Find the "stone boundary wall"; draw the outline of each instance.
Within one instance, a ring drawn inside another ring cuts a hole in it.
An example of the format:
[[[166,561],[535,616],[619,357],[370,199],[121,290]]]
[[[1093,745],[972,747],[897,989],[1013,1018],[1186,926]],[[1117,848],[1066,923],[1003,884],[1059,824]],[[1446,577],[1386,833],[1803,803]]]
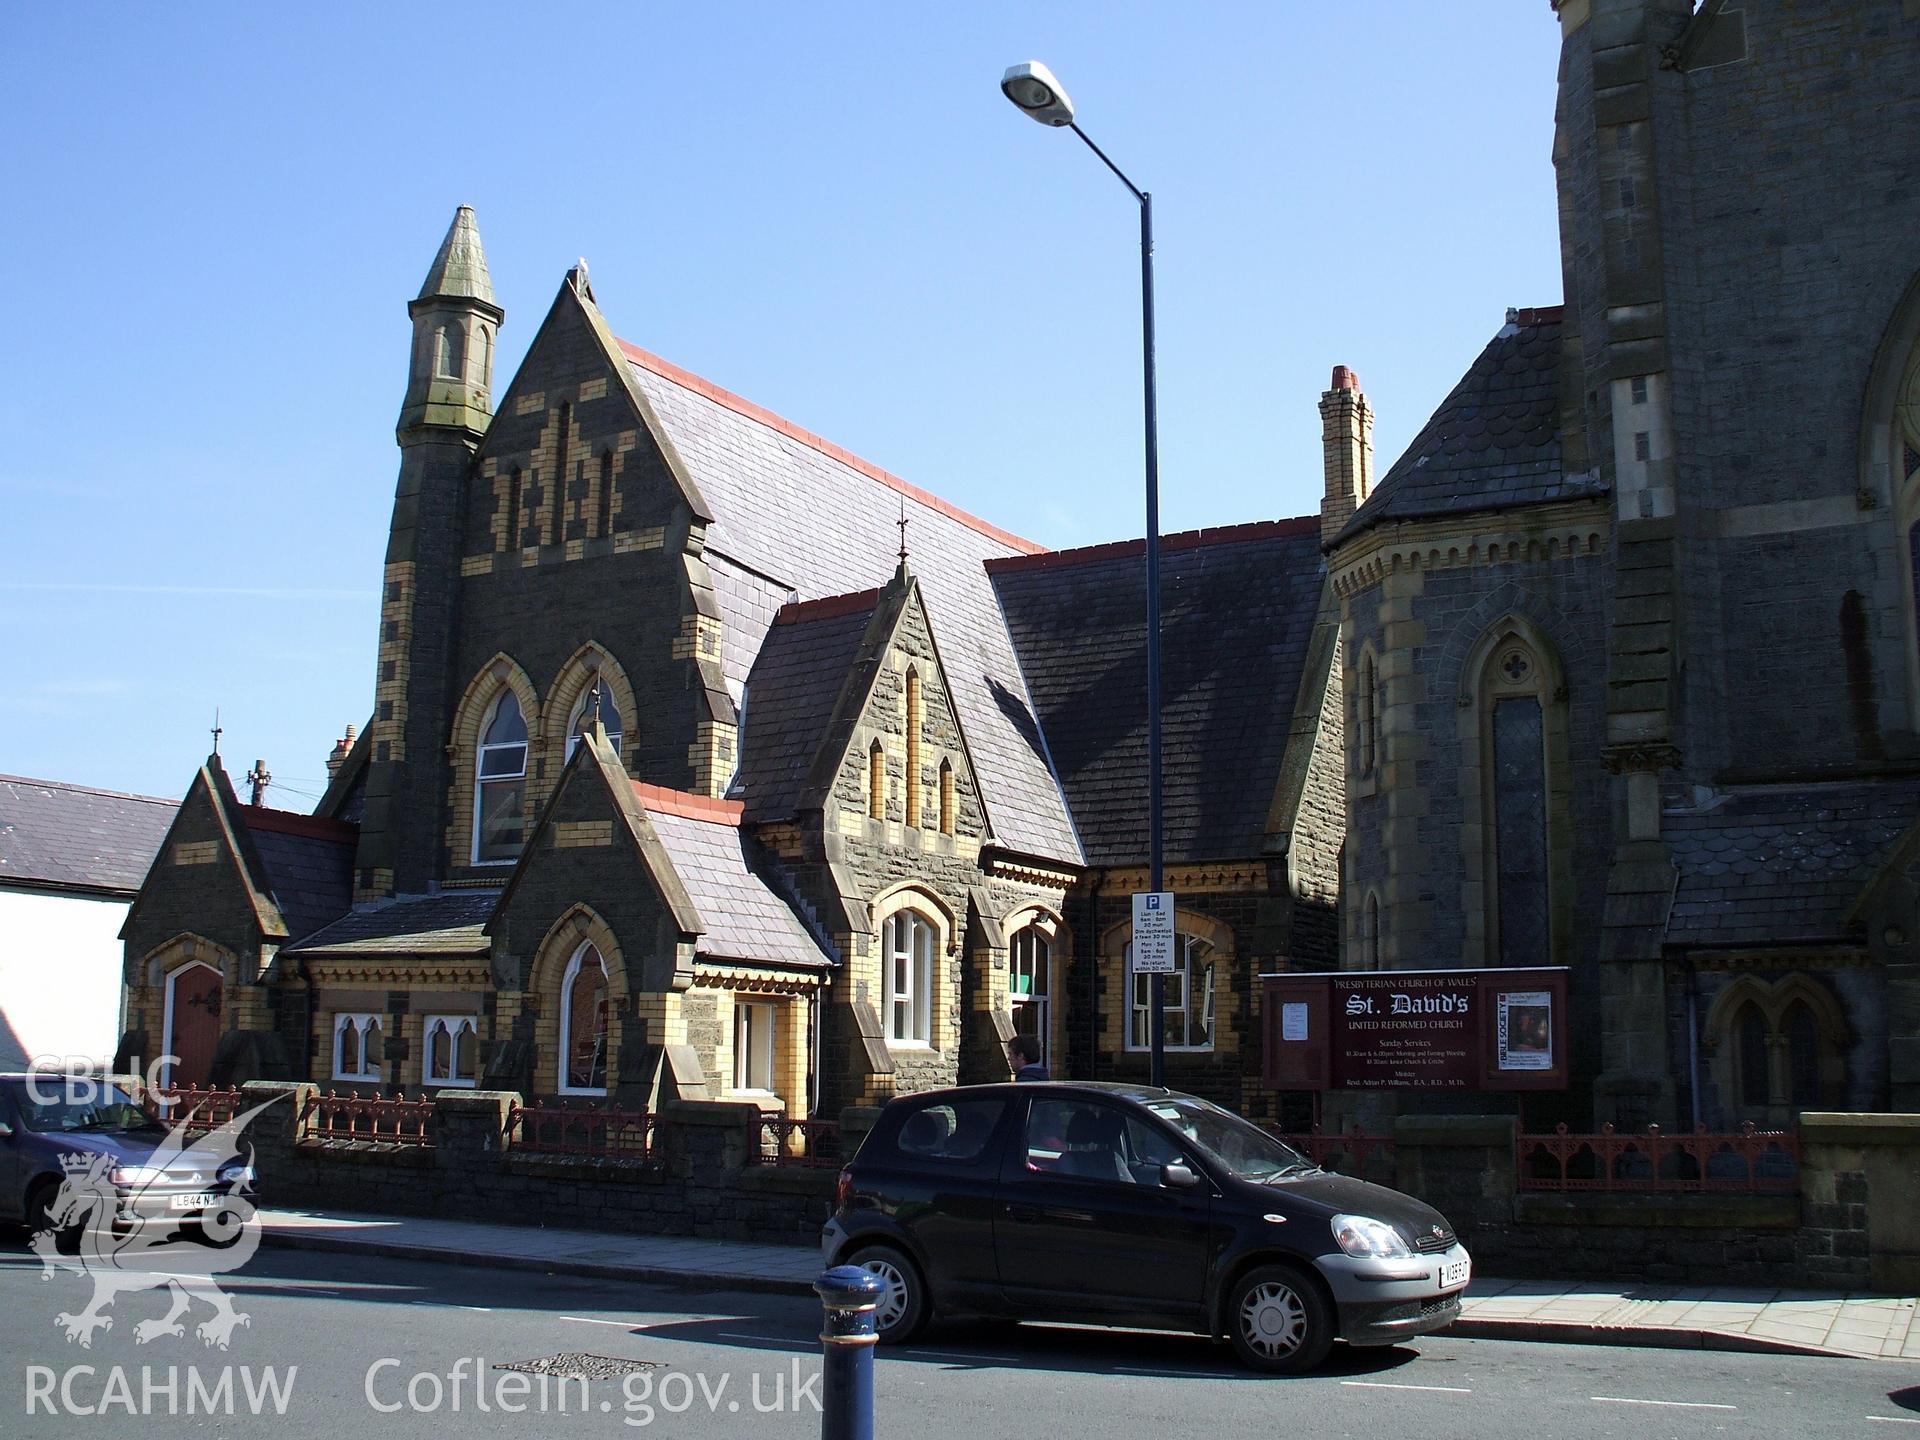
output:
[[[749,1101],[670,1101],[659,1109],[661,1155],[651,1160],[514,1152],[503,1141],[508,1112],[522,1097],[508,1091],[444,1090],[436,1095],[432,1146],[318,1139],[299,1118],[318,1087],[308,1083],[256,1081],[245,1084],[246,1108],[278,1101],[247,1129],[263,1205],[431,1216],[638,1234],[815,1243],[830,1211],[837,1169],[748,1164],[750,1148],[758,1142],[759,1109]],[[842,1134],[851,1147],[863,1136],[875,1111],[850,1109],[842,1118]]]
[[[1517,1121],[1511,1117],[1400,1117],[1395,1123],[1396,1187],[1436,1205],[1456,1227],[1481,1273],[1522,1278],[1580,1279],[1916,1293],[1920,1285],[1920,1115],[1803,1114],[1800,1120],[1801,1166],[1798,1195],[1524,1192],[1516,1184]]]

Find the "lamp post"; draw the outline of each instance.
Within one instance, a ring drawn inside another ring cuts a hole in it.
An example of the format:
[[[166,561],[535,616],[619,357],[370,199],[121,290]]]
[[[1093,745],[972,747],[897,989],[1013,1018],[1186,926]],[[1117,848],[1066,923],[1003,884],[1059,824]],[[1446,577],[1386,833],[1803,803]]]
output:
[[[1162,753],[1160,683],[1160,617],[1157,416],[1153,284],[1152,200],[1076,124],[1071,100],[1047,66],[1036,60],[1008,68],[1000,84],[1010,102],[1042,125],[1070,128],[1139,202],[1140,226],[1145,443],[1147,708],[1148,714],[1148,807],[1149,889],[1156,893],[1163,891],[1162,805]],[[1151,975],[1150,1030],[1151,1084],[1164,1086],[1164,995],[1162,975]]]

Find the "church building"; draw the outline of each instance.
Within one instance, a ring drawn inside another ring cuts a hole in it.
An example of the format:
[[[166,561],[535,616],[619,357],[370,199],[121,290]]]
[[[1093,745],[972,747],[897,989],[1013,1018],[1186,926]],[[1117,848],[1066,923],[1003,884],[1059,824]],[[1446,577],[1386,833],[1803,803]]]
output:
[[[1165,849],[1179,935],[1163,1030],[1169,1082],[1271,1120],[1303,1117],[1261,1084],[1260,976],[1283,970],[1567,966],[1572,1087],[1528,1100],[1530,1119],[1715,1127],[1789,1125],[1800,1109],[1920,1110],[1920,150],[1920,11],[1912,0],[1556,0],[1562,50],[1553,149],[1564,301],[1512,309],[1410,446],[1375,483],[1370,402],[1344,366],[1324,393],[1321,513],[1164,538]],[[217,758],[201,767],[125,924],[126,1060],[174,1054],[180,1081],[292,1078],[386,1090],[480,1085],[644,1107],[672,1097],[749,1097],[794,1116],[1007,1073],[1005,1040],[1036,1033],[1056,1074],[1109,1080],[1147,1074],[1148,982],[1131,969],[1129,895],[1146,888],[1143,544],[1047,552],[614,335],[582,265],[567,273],[516,374],[495,392],[496,304],[473,212],[460,209],[416,298],[369,717],[311,816],[240,804]],[[1373,1105],[1487,1108],[1512,1097],[1400,1096]]]

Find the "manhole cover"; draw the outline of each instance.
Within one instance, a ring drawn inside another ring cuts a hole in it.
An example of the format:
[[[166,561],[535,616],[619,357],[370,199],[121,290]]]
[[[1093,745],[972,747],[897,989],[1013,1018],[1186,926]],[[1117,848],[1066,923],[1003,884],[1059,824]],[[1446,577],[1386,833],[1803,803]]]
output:
[[[661,1363],[573,1352],[533,1360],[495,1363],[493,1369],[572,1379],[598,1380],[615,1379],[636,1372],[660,1368]]]

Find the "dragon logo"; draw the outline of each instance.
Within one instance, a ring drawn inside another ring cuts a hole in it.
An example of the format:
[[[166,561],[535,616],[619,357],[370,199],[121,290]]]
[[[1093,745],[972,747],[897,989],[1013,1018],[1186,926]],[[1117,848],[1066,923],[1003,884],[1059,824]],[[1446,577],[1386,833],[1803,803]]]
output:
[[[253,1204],[238,1192],[221,1195],[215,1205],[191,1214],[170,1214],[167,1194],[147,1194],[169,1176],[195,1183],[209,1182],[242,1154],[241,1134],[272,1100],[198,1137],[187,1136],[191,1114],[182,1117],[146,1161],[114,1180],[121,1163],[112,1155],[70,1153],[62,1157],[63,1181],[30,1245],[41,1260],[43,1281],[67,1271],[93,1280],[92,1302],[79,1313],[60,1313],[55,1321],[68,1340],[90,1348],[96,1331],[111,1330],[113,1319],[107,1312],[123,1291],[170,1288],[174,1303],[163,1317],[139,1321],[134,1331],[138,1344],[185,1333],[181,1319],[197,1298],[214,1312],[194,1329],[206,1346],[228,1349],[234,1329],[251,1323],[214,1281],[214,1275],[239,1269],[254,1255],[260,1240]]]

